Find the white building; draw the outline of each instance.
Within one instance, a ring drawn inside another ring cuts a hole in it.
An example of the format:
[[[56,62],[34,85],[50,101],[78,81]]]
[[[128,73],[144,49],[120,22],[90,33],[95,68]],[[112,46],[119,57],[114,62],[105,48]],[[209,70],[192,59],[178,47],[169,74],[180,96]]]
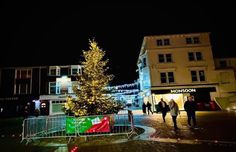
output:
[[[236,93],[235,76],[235,71],[232,69],[216,69],[209,37],[209,33],[193,33],[189,34],[162,35],[158,36],[148,36],[144,37],[137,64],[138,68],[140,84],[140,94],[143,98],[144,102],[148,100],[152,102],[152,105],[157,104],[162,97],[165,101],[170,101],[171,97],[176,101],[181,109],[183,109],[184,102],[189,95],[193,95],[199,106],[202,106],[203,109],[207,109],[210,105],[210,101],[214,101],[216,97],[222,97],[232,95]],[[227,76],[227,80],[223,79],[226,74]]]

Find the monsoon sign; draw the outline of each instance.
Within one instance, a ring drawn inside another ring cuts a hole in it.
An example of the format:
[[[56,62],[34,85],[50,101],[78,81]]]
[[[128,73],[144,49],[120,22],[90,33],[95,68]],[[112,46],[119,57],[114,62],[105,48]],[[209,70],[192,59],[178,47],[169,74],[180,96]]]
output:
[[[66,120],[66,133],[69,134],[74,134],[75,132],[84,133],[88,133],[105,132],[110,132],[110,117],[108,116],[91,116],[87,117],[77,117],[79,118],[71,117],[67,117]]]
[[[196,92],[196,89],[194,88],[188,88],[184,89],[173,89],[172,88],[171,93],[185,93]]]

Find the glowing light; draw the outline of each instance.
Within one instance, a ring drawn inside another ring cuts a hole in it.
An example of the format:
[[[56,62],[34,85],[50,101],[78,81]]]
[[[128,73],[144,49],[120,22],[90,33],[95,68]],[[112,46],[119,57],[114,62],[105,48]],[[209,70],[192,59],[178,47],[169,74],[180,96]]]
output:
[[[65,76],[60,77],[63,79],[67,79],[69,77]]]
[[[78,147],[76,146],[69,152],[77,152],[78,151]]]
[[[108,90],[116,89],[120,89],[133,87],[137,87],[138,86],[138,82],[134,82],[136,83],[126,84],[120,85],[107,87]]]

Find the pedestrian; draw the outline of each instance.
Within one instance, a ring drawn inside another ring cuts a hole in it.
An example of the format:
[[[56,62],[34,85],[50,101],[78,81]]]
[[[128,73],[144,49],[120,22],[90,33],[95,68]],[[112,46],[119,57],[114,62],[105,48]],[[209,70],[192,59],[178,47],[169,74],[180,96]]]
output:
[[[162,97],[160,101],[158,104],[158,106],[162,114],[163,122],[165,122],[166,112],[167,114],[168,106],[167,104],[163,99]]]
[[[149,111],[153,114],[152,110],[151,109],[151,104],[148,100],[146,107],[147,106],[148,111],[148,115],[149,115]]]
[[[35,109],[34,113],[35,117],[38,117],[40,113],[40,110],[39,109]]]
[[[25,120],[29,115],[29,109],[27,105],[24,107],[24,109],[23,113]]]
[[[172,117],[173,125],[174,123],[174,128],[175,130],[179,129],[177,126],[177,118],[178,114],[180,114],[179,108],[177,103],[172,99],[171,99],[169,103],[170,113]]]
[[[143,114],[146,114],[146,105],[144,101],[142,105]]]
[[[194,101],[192,96],[189,96],[188,99],[184,104],[184,108],[187,113],[188,121],[188,126],[191,127],[192,127],[191,120],[193,121],[193,127],[196,127],[197,123],[196,122],[196,114],[195,114],[197,106],[196,102]]]

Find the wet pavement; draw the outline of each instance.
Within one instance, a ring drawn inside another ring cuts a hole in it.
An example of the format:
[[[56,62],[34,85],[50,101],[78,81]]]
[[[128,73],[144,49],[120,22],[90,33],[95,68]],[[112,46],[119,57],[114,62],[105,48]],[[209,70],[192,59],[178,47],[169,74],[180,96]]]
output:
[[[154,138],[171,138],[193,140],[200,140],[221,141],[236,142],[236,112],[225,112],[221,111],[207,112],[197,112],[197,128],[189,128],[187,125],[187,117],[186,112],[182,111],[180,115],[177,119],[177,124],[180,129],[176,131],[174,131],[173,124],[172,125],[171,115],[167,114],[165,123],[163,123],[162,117],[160,113],[151,115],[144,115],[140,114],[140,112],[136,114],[134,118],[135,122],[135,124],[147,126],[152,127],[156,130],[156,133],[151,136]]]
[[[97,137],[96,141],[92,139],[82,142],[72,142],[68,145],[66,140],[58,143],[56,139],[48,139],[46,147],[41,148],[40,145],[44,142],[35,140],[31,145],[35,146],[28,150],[30,147],[22,145],[19,146],[20,138],[10,138],[10,133],[13,134],[15,129],[9,129],[9,135],[2,134],[5,133],[4,128],[2,131],[0,149],[2,145],[7,145],[8,151],[13,151],[17,150],[16,147],[21,147],[21,149],[26,149],[21,151],[30,151],[37,152],[46,150],[49,152],[70,152],[72,147],[77,147],[77,151],[73,152],[145,152],[197,152],[236,152],[236,112],[226,112],[222,111],[210,112],[197,112],[197,120],[198,128],[195,129],[187,127],[187,118],[186,114],[183,110],[177,119],[179,130],[175,131],[174,130],[171,117],[169,113],[167,114],[165,123],[164,124],[160,113],[156,114],[145,115],[139,110],[134,110],[134,120],[136,128],[144,128],[144,133],[129,140],[126,137],[106,136]],[[9,136],[7,139],[5,136]]]
[[[183,152],[195,152],[202,151],[207,152],[211,151],[217,152],[236,151],[236,112],[224,112],[220,111],[212,112],[197,112],[197,121],[198,127],[194,129],[187,126],[187,118],[186,114],[183,110],[177,120],[179,129],[180,130],[175,131],[172,122],[171,117],[168,113],[164,124],[160,113],[156,114],[144,115],[139,111],[133,111],[135,124],[137,127],[141,127],[145,129],[145,132],[131,140],[127,140],[125,139],[121,142],[97,145],[78,145],[78,151],[89,151],[94,152],[96,151],[101,152],[105,151],[114,152],[123,152],[127,151],[142,152],[150,152],[148,151],[157,152]]]

